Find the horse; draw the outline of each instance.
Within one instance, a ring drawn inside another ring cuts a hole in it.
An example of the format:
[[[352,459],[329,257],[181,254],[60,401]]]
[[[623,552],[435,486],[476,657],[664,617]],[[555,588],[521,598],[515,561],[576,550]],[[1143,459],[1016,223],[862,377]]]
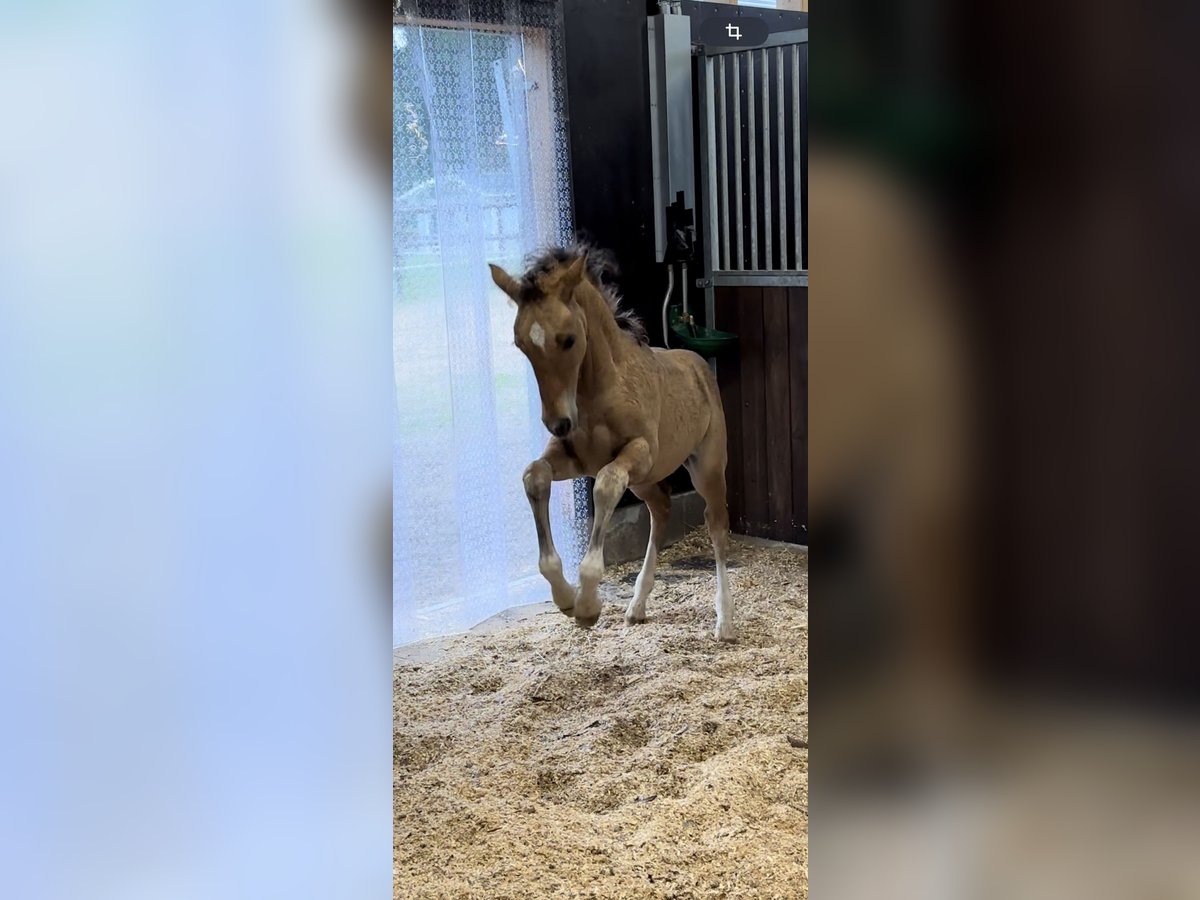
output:
[[[651,523],[646,555],[624,618],[627,626],[646,622],[646,600],[654,585],[656,563],[670,512],[670,499],[664,480],[682,464],[705,503],[705,519],[714,550],[717,580],[715,637],[723,642],[735,640],[732,601],[726,568],[729,528],[726,498],[727,428],[716,378],[703,358],[689,350],[651,348],[641,322],[621,305],[620,297],[606,279],[616,271],[611,254],[585,244],[554,247],[530,258],[520,279],[490,263],[492,279],[516,306],[514,341],[533,367],[541,400],[542,421],[551,435],[544,452],[525,469],[522,482],[533,513],[539,547],[539,571],[549,584],[555,606],[581,627],[594,627],[602,611],[597,589],[604,573],[604,536],[610,517],[627,488],[648,506]],[[566,581],[551,532],[548,507],[552,482],[594,476],[594,519],[588,548],[580,564],[578,588]]]

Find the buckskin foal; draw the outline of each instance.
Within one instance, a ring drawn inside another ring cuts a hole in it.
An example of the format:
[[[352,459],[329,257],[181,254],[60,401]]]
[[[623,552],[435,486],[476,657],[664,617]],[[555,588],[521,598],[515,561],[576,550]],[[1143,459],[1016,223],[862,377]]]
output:
[[[648,506],[651,518],[649,545],[625,618],[629,624],[645,622],[646,600],[654,585],[656,560],[670,511],[670,497],[661,482],[682,464],[706,504],[705,517],[714,548],[717,575],[715,636],[721,640],[733,640],[732,603],[726,569],[728,538],[725,471],[727,461],[726,424],[715,378],[703,359],[691,351],[650,348],[640,322],[620,307],[619,298],[603,278],[614,270],[608,253],[584,246],[552,249],[533,259],[519,281],[494,264],[490,266],[494,282],[516,303],[515,343],[533,365],[542,404],[542,420],[552,436],[542,456],[527,467],[523,479],[538,531],[540,572],[549,582],[556,607],[586,628],[596,624],[602,607],[597,590],[604,571],[603,543],[607,523],[627,487]],[[594,520],[589,547],[579,567],[579,588],[566,582],[550,529],[549,506],[551,482],[594,475]]]

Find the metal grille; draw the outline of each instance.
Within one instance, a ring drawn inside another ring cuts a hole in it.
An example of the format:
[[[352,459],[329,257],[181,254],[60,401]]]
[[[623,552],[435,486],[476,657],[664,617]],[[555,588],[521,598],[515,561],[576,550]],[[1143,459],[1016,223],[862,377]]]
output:
[[[764,46],[743,50],[707,48],[701,61],[702,171],[705,241],[710,271],[716,283],[780,282],[779,276],[786,272],[798,281],[806,280],[807,264],[804,199],[806,143],[807,29],[772,35]]]

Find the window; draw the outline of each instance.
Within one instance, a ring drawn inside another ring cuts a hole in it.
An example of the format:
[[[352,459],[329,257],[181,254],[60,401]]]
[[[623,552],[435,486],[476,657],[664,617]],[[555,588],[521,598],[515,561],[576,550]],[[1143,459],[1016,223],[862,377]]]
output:
[[[518,22],[467,25],[444,22],[399,23],[393,28],[394,76],[394,336],[397,412],[394,470],[394,644],[462,630],[505,607],[545,599],[549,592],[538,572],[536,534],[520,477],[527,463],[541,453],[548,437],[541,422],[537,388],[527,361],[512,344],[513,309],[490,281],[488,261],[519,272],[523,256],[541,245],[568,242],[573,229],[562,104],[559,29],[555,6],[530,3]],[[551,510],[555,538],[569,576],[577,566],[583,539],[571,483],[555,485]]]

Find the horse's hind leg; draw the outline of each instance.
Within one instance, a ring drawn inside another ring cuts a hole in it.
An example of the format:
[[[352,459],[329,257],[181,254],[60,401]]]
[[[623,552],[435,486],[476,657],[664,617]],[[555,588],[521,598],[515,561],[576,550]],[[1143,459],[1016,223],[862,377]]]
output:
[[[549,501],[552,482],[576,477],[580,474],[576,462],[567,455],[558,440],[554,439],[548,445],[542,457],[532,462],[524,471],[523,482],[534,517],[539,546],[539,570],[550,585],[553,599],[558,609],[568,616],[572,615],[575,602],[576,588],[567,582],[563,574],[561,560],[556,550],[552,537],[549,513]]]
[[[728,583],[726,564],[728,549],[729,525],[726,495],[725,467],[727,461],[724,430],[717,436],[710,433],[686,464],[695,488],[706,502],[705,518],[713,545],[716,565],[717,587],[715,598],[716,617],[715,638],[724,641],[735,640],[732,599]]]
[[[650,528],[649,539],[644,563],[635,585],[633,597],[625,613],[626,624],[643,623],[646,617],[646,599],[654,587],[657,556],[666,533],[671,508],[670,497],[667,491],[657,483],[630,487],[631,491],[648,506],[650,518]]]

